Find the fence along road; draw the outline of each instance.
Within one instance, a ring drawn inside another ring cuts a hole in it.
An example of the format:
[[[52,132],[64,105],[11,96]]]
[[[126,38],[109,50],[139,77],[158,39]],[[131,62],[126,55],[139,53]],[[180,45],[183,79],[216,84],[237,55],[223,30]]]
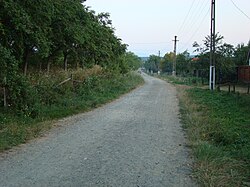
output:
[[[55,128],[44,137],[33,141],[12,151],[12,153],[2,154],[0,158],[0,182],[1,186],[114,186],[127,186],[131,187],[136,186],[195,186],[190,177],[191,172],[188,151],[185,145],[185,138],[178,117],[178,102],[175,89],[164,81],[144,75],[146,84],[130,93],[113,102],[102,107],[87,113],[78,115],[62,120],[58,122],[59,127]]]

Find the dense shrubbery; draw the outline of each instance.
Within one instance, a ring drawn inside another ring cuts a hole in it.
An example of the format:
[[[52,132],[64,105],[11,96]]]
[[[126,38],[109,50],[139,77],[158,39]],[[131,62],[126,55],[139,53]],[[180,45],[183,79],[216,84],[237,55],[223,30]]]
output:
[[[128,73],[130,70],[134,70],[140,66],[140,59],[132,53],[126,51],[127,45],[122,43],[121,39],[116,36],[108,13],[103,13],[97,14],[84,5],[84,0],[45,0],[41,1],[27,0],[5,0],[0,2],[0,150],[8,148],[14,145],[19,144],[39,134],[43,128],[44,124],[36,124],[39,122],[62,117],[92,108],[112,99],[138,85],[142,80],[136,76]],[[61,85],[58,84],[72,76],[73,74],[73,79]]]
[[[143,81],[141,77],[133,73],[124,74],[105,72],[105,70],[101,71],[97,65],[94,68],[86,70],[71,72],[58,72],[56,76],[51,74],[47,76],[31,76],[25,78],[24,85],[21,78],[17,83],[22,85],[21,88],[15,87],[17,89],[14,93],[20,94],[15,96],[22,97],[14,100],[18,101],[15,105],[11,106],[7,109],[0,112],[0,151],[24,142],[30,138],[38,136],[43,129],[50,128],[50,125],[46,125],[45,121],[56,119],[81,112],[83,112],[101,105],[116,98],[120,95],[127,92],[142,83]],[[69,81],[62,85],[58,86],[58,83],[68,78],[72,74],[78,82]],[[28,89],[25,90],[21,89],[24,87]]]
[[[131,57],[136,56],[131,53],[126,53],[126,45],[115,35],[113,26],[108,13],[103,13],[97,14],[84,5],[84,0],[46,0],[42,1],[24,0],[6,0],[0,3],[0,104],[2,108],[4,102],[3,89],[7,92],[5,92],[8,109],[19,114],[35,116],[37,103],[44,103],[50,105],[57,102],[59,95],[67,94],[71,88],[52,88],[54,83],[45,79],[46,82],[39,82],[35,84],[33,82],[37,73],[40,77],[51,76],[50,72],[59,69],[68,70],[87,69],[97,65],[108,71],[118,73],[127,73],[141,62],[138,58],[131,63]],[[58,77],[59,81],[63,80]]]

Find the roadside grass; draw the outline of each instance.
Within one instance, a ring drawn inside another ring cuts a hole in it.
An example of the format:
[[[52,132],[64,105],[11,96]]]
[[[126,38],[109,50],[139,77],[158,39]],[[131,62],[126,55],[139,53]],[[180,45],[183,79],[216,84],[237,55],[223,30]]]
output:
[[[107,73],[94,68],[95,69],[76,72],[65,73],[65,72],[47,75],[46,77],[35,76],[31,76],[30,81],[33,84],[36,91],[29,97],[34,97],[36,102],[32,108],[33,109],[28,109],[23,113],[17,113],[8,109],[0,108],[0,152],[11,148],[14,146],[24,143],[33,138],[40,136],[43,132],[48,130],[53,127],[53,122],[58,119],[79,113],[88,111],[113,100],[135,88],[139,85],[143,84],[143,80],[142,77],[132,72],[124,75]],[[60,86],[55,86],[63,80],[68,77],[70,73],[74,73],[75,80],[81,80],[84,82],[74,85],[71,81]]]
[[[174,76],[176,77],[169,75],[163,75],[165,74],[161,75],[160,74],[159,78],[163,79],[169,82],[170,83],[180,85],[197,86],[201,86],[207,83],[206,82],[204,79],[200,78],[187,76],[188,77],[184,77]]]
[[[197,178],[199,183],[203,186],[250,186],[250,99],[249,95],[231,94],[224,92],[220,92],[197,88],[183,89],[183,86],[177,86],[180,102],[181,114],[181,118],[189,138],[189,143],[193,150],[195,159],[194,170],[194,174]]]
[[[232,187],[239,186],[250,186],[250,96],[246,94],[234,93],[229,93],[226,91],[210,91],[202,86],[204,82],[200,79],[168,76],[160,76],[160,78],[174,84],[177,88],[180,105],[181,121],[182,119],[183,127],[187,133],[189,141],[189,146],[193,149],[194,163],[194,175],[201,186],[209,187],[218,186]]]

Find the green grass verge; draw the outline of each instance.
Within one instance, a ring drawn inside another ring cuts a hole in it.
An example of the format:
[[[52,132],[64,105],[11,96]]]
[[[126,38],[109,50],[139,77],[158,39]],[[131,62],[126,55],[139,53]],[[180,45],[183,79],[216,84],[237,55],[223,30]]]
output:
[[[50,129],[53,125],[53,120],[65,117],[90,110],[119,97],[119,96],[128,92],[144,82],[143,81],[142,77],[134,73],[129,73],[125,75],[114,75],[102,73],[85,78],[84,82],[73,86],[71,82],[62,86],[56,88],[51,85],[50,80],[45,80],[50,83],[42,83],[37,86],[35,96],[29,96],[35,98],[37,102],[30,111],[24,113],[18,114],[9,110],[1,109],[0,116],[0,152],[9,149],[14,146],[24,143],[33,138],[40,136],[43,131]],[[39,82],[45,82],[43,80]]]
[[[195,86],[193,85],[197,86],[200,86],[206,84],[206,80],[201,78],[193,77],[183,77],[168,75],[164,75],[164,74],[158,77],[162,79],[163,79],[173,84],[182,85]]]
[[[202,186],[250,186],[250,95],[230,94],[223,92],[212,92],[209,90],[195,88],[189,89],[183,92],[181,87],[179,90],[182,120],[187,131],[190,142],[190,146],[194,149],[195,162],[194,171],[195,175]]]

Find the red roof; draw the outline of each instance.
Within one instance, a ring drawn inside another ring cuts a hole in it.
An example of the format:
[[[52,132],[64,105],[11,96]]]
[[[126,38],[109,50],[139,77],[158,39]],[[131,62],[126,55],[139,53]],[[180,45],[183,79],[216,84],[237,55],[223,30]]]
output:
[[[191,61],[198,61],[200,59],[197,57],[194,58],[193,57]]]

